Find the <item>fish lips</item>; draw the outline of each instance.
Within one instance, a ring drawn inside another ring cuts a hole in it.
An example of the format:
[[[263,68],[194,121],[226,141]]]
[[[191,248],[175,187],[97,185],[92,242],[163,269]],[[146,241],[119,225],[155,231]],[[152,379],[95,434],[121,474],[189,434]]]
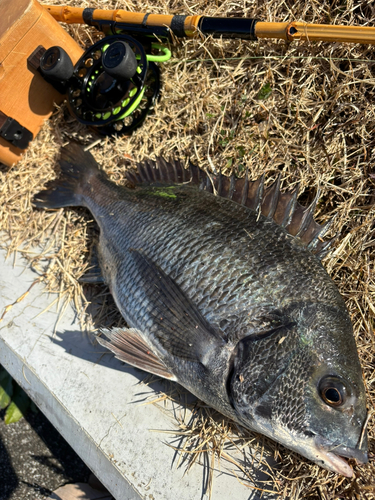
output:
[[[335,472],[347,477],[353,477],[353,470],[346,460],[343,457],[354,459],[359,463],[364,464],[368,462],[368,455],[367,450],[362,450],[359,448],[353,448],[343,445],[336,444],[320,436],[316,436],[314,440],[317,454],[317,458],[323,461],[325,467]]]
[[[279,442],[288,448],[298,453],[328,470],[346,477],[352,477],[354,473],[352,468],[345,458],[355,459],[359,463],[364,464],[368,462],[366,433],[360,447],[351,447],[335,443],[319,435],[315,435],[312,433],[308,437],[304,435],[296,434],[285,429],[272,426],[269,421],[257,416],[257,419],[252,421],[252,429],[265,435]],[[242,421],[242,424],[249,428],[249,422]]]

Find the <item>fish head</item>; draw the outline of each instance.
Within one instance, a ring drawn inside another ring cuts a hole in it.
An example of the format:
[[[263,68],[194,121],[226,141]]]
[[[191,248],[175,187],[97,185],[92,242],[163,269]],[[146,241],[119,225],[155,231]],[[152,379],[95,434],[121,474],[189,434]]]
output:
[[[325,468],[348,477],[353,476],[353,470],[343,457],[354,458],[361,463],[367,463],[367,440],[365,428],[367,416],[365,390],[351,323],[345,307],[338,308],[323,304],[309,304],[289,309],[281,326],[268,335],[246,337],[238,343],[234,356],[233,368],[228,385],[229,394],[239,422],[246,427],[268,436]]]

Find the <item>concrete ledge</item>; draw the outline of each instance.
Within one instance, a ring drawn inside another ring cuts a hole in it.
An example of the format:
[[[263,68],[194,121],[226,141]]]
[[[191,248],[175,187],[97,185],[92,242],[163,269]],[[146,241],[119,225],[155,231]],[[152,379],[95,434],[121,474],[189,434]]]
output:
[[[184,476],[185,469],[174,466],[174,450],[165,444],[168,439],[167,435],[150,430],[172,430],[177,424],[169,415],[152,405],[140,405],[141,400],[164,386],[155,384],[151,387],[139,384],[146,373],[124,365],[109,354],[103,355],[104,349],[100,346],[93,347],[86,334],[81,332],[73,310],[69,307],[59,323],[57,335],[53,338],[52,334],[57,318],[56,312],[51,310],[36,318],[54,299],[46,294],[42,285],[37,284],[23,301],[13,307],[6,315],[0,325],[0,362],[22,387],[93,472],[117,500],[192,500],[204,498],[204,468],[197,464]],[[11,304],[27,290],[37,276],[23,265],[20,258],[15,268],[10,261],[4,262],[5,252],[0,250],[0,316],[6,305]],[[212,499],[218,500],[234,498],[248,500],[257,498],[253,490],[240,483],[233,474],[222,466],[222,470],[215,471]]]

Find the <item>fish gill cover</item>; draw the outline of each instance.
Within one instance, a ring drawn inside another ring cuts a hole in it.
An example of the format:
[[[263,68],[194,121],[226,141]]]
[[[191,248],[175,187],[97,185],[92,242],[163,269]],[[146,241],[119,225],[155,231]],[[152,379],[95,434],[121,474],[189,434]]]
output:
[[[368,427],[370,461],[365,465],[354,465],[355,476],[350,480],[335,476],[277,445],[268,442],[265,451],[270,450],[282,467],[272,472],[268,487],[275,488],[283,498],[374,498],[374,352],[375,285],[374,274],[375,156],[373,130],[375,111],[374,49],[362,45],[293,43],[289,46],[282,42],[269,41],[249,42],[210,40],[188,40],[175,47],[171,63],[163,66],[164,95],[152,116],[132,137],[115,140],[103,140],[91,150],[111,179],[122,184],[125,178],[125,169],[146,157],[168,156],[188,157],[204,169],[242,176],[247,168],[253,181],[265,173],[267,187],[282,173],[282,189],[291,190],[300,182],[300,202],[306,205],[312,202],[319,186],[323,192],[314,214],[319,223],[324,224],[336,215],[328,237],[340,232],[340,238],[323,263],[344,297],[352,322],[365,379],[370,416]],[[78,310],[85,306],[81,285],[76,281],[87,269],[91,243],[97,231],[83,209],[46,212],[32,210],[30,199],[47,180],[55,177],[55,161],[62,145],[73,139],[89,145],[96,141],[89,131],[70,118],[63,105],[45,126],[21,162],[11,169],[0,167],[0,216],[1,244],[11,252],[21,248],[35,269],[42,271],[48,289],[59,294],[62,315],[67,302],[74,300]],[[358,24],[374,24],[374,10],[371,1],[354,5],[337,2],[308,3],[304,2],[224,2],[218,7],[200,0],[190,7],[179,1],[167,5],[154,2],[138,2],[130,6],[136,11],[216,15],[244,15],[270,21],[293,19],[317,23]],[[182,421],[182,431],[198,451],[200,442],[216,443],[219,452],[226,439],[234,439],[225,426],[218,425],[204,410],[188,429]],[[92,319],[82,316],[82,322],[108,325],[120,325],[118,313],[103,289],[103,302],[109,304],[104,317]],[[89,28],[70,26],[69,31],[81,43],[92,43]],[[28,254],[27,250],[41,242],[44,250],[39,256]],[[93,1],[89,7],[103,7],[101,3]],[[105,8],[115,8],[114,2],[108,2]],[[244,481],[246,469],[239,478]]]

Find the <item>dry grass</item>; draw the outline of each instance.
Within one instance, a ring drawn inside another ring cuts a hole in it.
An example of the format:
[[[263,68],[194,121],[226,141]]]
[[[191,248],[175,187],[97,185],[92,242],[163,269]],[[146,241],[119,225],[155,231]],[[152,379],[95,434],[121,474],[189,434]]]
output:
[[[219,169],[225,173],[242,172],[248,167],[253,179],[265,171],[270,182],[282,170],[285,187],[301,182],[301,200],[306,203],[312,199],[319,184],[323,192],[317,211],[319,223],[337,215],[332,231],[341,234],[334,251],[323,261],[345,299],[351,315],[368,391],[370,451],[371,461],[365,466],[354,465],[354,479],[344,479],[321,469],[267,440],[267,448],[281,465],[271,473],[270,485],[284,498],[339,499],[375,499],[374,353],[375,283],[374,273],[375,241],[375,139],[373,134],[375,118],[375,49],[363,45],[307,43],[219,41],[198,39],[181,41],[173,50],[173,59],[162,67],[163,95],[154,113],[131,138],[104,139],[91,150],[115,182],[122,182],[126,162],[156,155],[189,157],[203,167]],[[61,314],[70,300],[74,300],[78,311],[87,303],[77,279],[85,272],[90,245],[97,231],[88,213],[82,209],[47,212],[33,210],[29,199],[55,174],[55,159],[61,146],[73,138],[89,146],[98,138],[71,118],[64,104],[46,124],[20,163],[12,168],[0,167],[0,244],[15,256],[20,251],[44,280],[48,289],[56,294],[56,304]],[[288,1],[270,0],[265,2],[225,0],[219,3],[170,1],[124,1],[117,5],[114,1],[94,0],[90,2],[65,2],[85,7],[120,8],[142,12],[248,16],[270,21],[299,20],[322,23],[374,25],[375,7],[371,1]],[[201,423],[180,422],[187,441],[180,447],[201,453],[200,443],[207,439],[207,453],[221,452],[232,442],[244,449],[225,422],[222,426],[208,414],[196,413]],[[106,290],[102,289],[102,319],[106,324],[120,322]],[[82,44],[90,43],[98,35],[88,28],[74,26],[67,29]],[[235,472],[241,481],[250,483],[248,466]],[[260,90],[267,85],[273,90],[267,99],[260,99]],[[264,441],[248,437],[257,446]]]

